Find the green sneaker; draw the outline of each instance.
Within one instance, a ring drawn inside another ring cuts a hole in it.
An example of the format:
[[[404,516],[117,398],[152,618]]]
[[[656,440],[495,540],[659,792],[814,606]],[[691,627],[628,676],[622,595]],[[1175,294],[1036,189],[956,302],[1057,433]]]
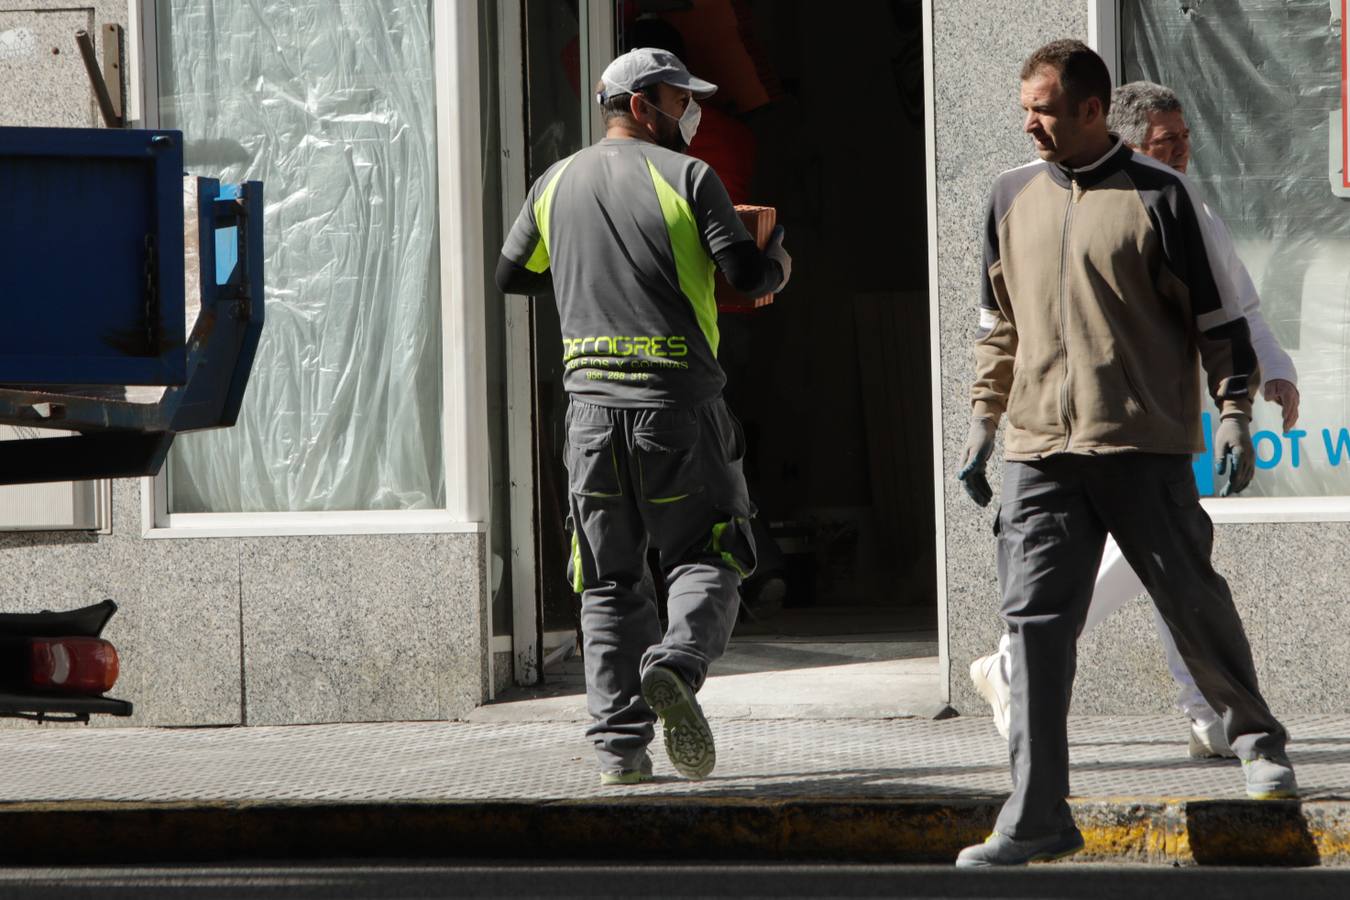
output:
[[[600,773],[600,785],[605,786],[611,786],[634,785],[654,780],[653,764],[650,756],[644,751],[638,768],[604,772]]]
[[[692,690],[677,672],[661,666],[652,666],[643,678],[641,686],[643,698],[661,719],[665,746],[670,761],[679,774],[692,779],[702,779],[713,771],[717,759],[712,732]]]

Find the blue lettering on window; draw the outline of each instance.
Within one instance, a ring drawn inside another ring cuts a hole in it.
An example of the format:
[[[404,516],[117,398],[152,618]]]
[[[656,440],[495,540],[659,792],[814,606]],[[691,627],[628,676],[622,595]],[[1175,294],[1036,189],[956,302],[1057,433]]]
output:
[[[1302,430],[1293,430],[1285,433],[1290,443],[1290,464],[1292,468],[1298,468],[1301,463],[1301,449],[1300,442],[1302,438],[1306,437],[1307,432]]]
[[[1271,469],[1279,465],[1283,455],[1283,447],[1280,435],[1272,431],[1264,430],[1256,433],[1253,437],[1253,443],[1255,454],[1255,460],[1257,468],[1265,470]],[[1271,447],[1269,457],[1263,459],[1261,448],[1263,442],[1268,443]]]
[[[1350,430],[1343,426],[1338,432],[1334,448],[1332,441],[1332,433],[1330,429],[1322,429],[1322,434],[1327,453],[1328,462],[1334,466],[1339,466],[1343,456],[1350,452]]]
[[[1193,470],[1197,485],[1198,493],[1202,496],[1213,496],[1215,492],[1215,470],[1212,445],[1212,418],[1210,412],[1204,412],[1202,416],[1202,429],[1205,445],[1205,451],[1196,455],[1193,459]]]

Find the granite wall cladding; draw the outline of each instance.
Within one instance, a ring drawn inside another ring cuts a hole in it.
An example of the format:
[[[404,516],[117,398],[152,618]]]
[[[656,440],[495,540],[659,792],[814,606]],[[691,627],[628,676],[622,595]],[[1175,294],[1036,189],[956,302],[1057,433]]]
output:
[[[20,126],[76,127],[102,127],[102,121],[74,38],[76,30],[88,30],[95,43],[97,58],[102,61],[102,24],[118,24],[127,29],[129,8],[126,0],[82,0],[76,3],[65,0],[0,0],[0,119],[0,124]]]
[[[454,719],[464,716],[488,697],[488,637],[482,576],[484,541],[479,534],[453,534],[170,539],[143,539],[138,481],[115,481],[112,535],[56,532],[0,535],[0,610],[22,611],[83,605],[111,596],[121,607],[105,635],[119,647],[123,672],[113,695],[133,701],[137,713],[130,720],[98,720],[99,725],[210,725]]]
[[[997,173],[1032,159],[1030,140],[1022,132],[1017,96],[1019,64],[1032,49],[1053,38],[1087,36],[1087,4],[1078,0],[1043,0],[1034,4],[1009,0],[934,0],[934,78],[936,124],[939,280],[946,546],[952,704],[966,715],[987,715],[988,709],[969,684],[968,667],[973,658],[993,651],[1001,632],[992,520],[995,508],[977,509],[953,478],[967,432],[969,384],[974,370],[970,347],[981,275],[980,237],[986,192]],[[1228,579],[1245,622],[1264,691],[1276,713],[1344,712],[1350,705],[1341,689],[1350,674],[1350,607],[1343,601],[1347,583],[1343,561],[1350,549],[1350,523],[1221,525],[1216,528],[1215,566]],[[1176,691],[1165,667],[1146,599],[1141,597],[1080,641],[1074,712],[1113,715],[1171,710]],[[990,465],[996,495],[1002,485],[998,465]]]
[[[1020,64],[1035,47],[1057,38],[1087,36],[1087,4],[1081,0],[934,0],[933,23],[939,309],[946,534],[947,611],[952,705],[965,714],[987,714],[988,710],[971,686],[967,672],[970,661],[993,650],[1001,634],[992,522],[995,505],[979,510],[953,477],[967,434],[973,361],[970,349],[982,272],[980,239],[987,191],[998,173],[1032,159],[1031,141],[1022,131],[1018,97]],[[989,468],[996,496],[1001,484],[996,463]],[[1001,458],[1001,444],[994,458]]]
[[[487,697],[487,630],[482,608],[482,539],[477,535],[389,535],[242,539],[238,543],[242,607],[244,706],[247,724],[453,719],[464,715]]]
[[[84,606],[112,597],[120,608],[104,634],[120,649],[121,675],[112,695],[132,701],[137,713],[130,719],[96,719],[99,725],[194,725],[240,723],[239,554],[227,541],[148,541],[141,539],[139,488],[134,480],[113,483],[112,535],[71,532],[12,533],[0,535],[0,609],[11,613]]]

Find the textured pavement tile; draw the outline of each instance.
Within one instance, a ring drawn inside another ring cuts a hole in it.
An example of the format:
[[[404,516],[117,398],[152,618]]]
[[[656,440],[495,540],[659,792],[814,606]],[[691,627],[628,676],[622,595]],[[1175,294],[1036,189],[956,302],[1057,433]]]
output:
[[[1009,789],[1005,748],[985,717],[933,721],[924,719],[784,720],[713,720],[720,765],[712,778],[698,783],[675,779],[658,741],[653,753],[660,782],[635,788],[600,788],[582,723],[413,723],[207,729],[88,729],[47,727],[0,732],[0,802],[75,800],[140,801],[420,801],[648,796],[962,798],[999,796]],[[1238,799],[1244,796],[1241,770],[1234,761],[1192,761],[1186,758],[1186,722],[1178,716],[1076,718],[1070,723],[1074,797],[1145,797]],[[1306,799],[1350,798],[1350,716],[1299,716],[1285,722],[1294,738],[1290,749]]]

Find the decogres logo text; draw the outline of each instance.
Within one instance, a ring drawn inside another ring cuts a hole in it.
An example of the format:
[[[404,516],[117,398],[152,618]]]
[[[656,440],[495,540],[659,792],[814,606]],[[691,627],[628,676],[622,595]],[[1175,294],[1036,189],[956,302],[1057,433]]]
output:
[[[1303,466],[1323,463],[1332,467],[1350,464],[1350,428],[1340,427],[1339,429],[1323,428],[1312,436],[1305,430],[1297,429],[1283,434],[1268,429],[1253,433],[1253,441],[1258,471],[1287,467],[1296,469]],[[1194,457],[1193,468],[1199,492],[1202,496],[1215,496],[1220,485],[1216,484],[1216,463],[1213,447],[1213,416],[1207,412],[1202,417],[1206,450]]]
[[[662,336],[608,336],[602,335],[577,338],[564,337],[562,341],[564,360],[589,355],[627,357],[632,356],[671,357],[680,358],[688,355],[688,345],[684,335]]]

